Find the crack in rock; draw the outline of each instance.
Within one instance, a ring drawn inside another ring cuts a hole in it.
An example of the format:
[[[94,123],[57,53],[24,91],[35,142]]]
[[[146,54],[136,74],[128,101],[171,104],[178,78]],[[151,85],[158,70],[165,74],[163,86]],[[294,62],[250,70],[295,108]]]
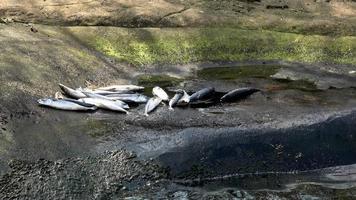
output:
[[[174,15],[183,13],[184,12],[189,9],[191,8],[187,7],[185,8],[184,8],[178,11],[172,12],[169,13],[163,16],[158,20],[157,20],[156,24],[158,24],[163,20],[168,17],[170,17]]]

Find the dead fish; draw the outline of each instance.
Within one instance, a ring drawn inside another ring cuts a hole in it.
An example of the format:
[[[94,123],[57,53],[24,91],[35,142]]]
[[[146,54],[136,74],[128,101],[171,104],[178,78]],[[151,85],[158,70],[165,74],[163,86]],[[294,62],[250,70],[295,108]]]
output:
[[[190,96],[190,102],[194,102],[195,101],[207,99],[211,97],[215,92],[215,89],[212,87],[207,87],[209,88],[205,88],[198,91],[194,93]]]
[[[86,91],[82,91],[82,93],[86,95],[85,97],[96,98],[102,99],[111,100],[111,99],[103,95],[97,94],[90,92]]]
[[[126,103],[120,100],[114,100],[108,97],[101,95],[88,92],[83,92],[87,97],[95,99],[101,99],[109,101],[113,101],[117,104],[126,109],[130,108],[128,107],[130,106]]]
[[[98,90],[113,91],[137,91],[142,90],[145,88],[141,86],[131,85],[111,85],[113,86],[101,87],[97,88]]]
[[[190,100],[190,96],[187,92],[183,90],[183,95],[179,100],[177,103],[177,106],[185,106],[189,104]]]
[[[123,101],[127,103],[133,103],[131,102],[138,103],[146,103],[148,101],[148,97],[144,95],[135,93],[133,94],[115,94],[107,95],[105,96],[113,100],[119,100]]]
[[[223,96],[221,97],[220,101],[223,102],[231,102],[239,100],[245,98],[254,93],[260,91],[259,89],[253,88],[238,88],[240,89],[236,89],[229,92]]]
[[[59,84],[59,86],[64,93],[68,96],[76,99],[84,98],[87,96],[81,92],[82,91],[75,90],[64,85],[63,84]]]
[[[96,98],[83,98],[79,100],[85,103],[95,105],[97,107],[114,111],[125,112],[127,114],[128,112],[122,105],[114,101],[104,99]]]
[[[86,103],[82,101],[79,99],[79,100],[67,98],[63,98],[63,100],[71,102],[84,106],[89,107],[94,106],[96,105]]]
[[[184,94],[183,90],[177,90],[175,95],[174,96],[169,102],[169,108],[170,110],[174,110],[173,107],[177,105],[178,101],[182,98]]]
[[[153,95],[158,97],[164,101],[169,101],[169,97],[167,93],[161,88],[157,86],[153,88],[152,91]]]
[[[42,98],[44,99],[40,99],[37,101],[40,105],[49,107],[57,109],[65,110],[80,111],[87,111],[96,110],[97,108],[97,107],[91,104],[82,103],[74,102],[78,100],[69,101],[65,99],[60,99],[46,98]]]
[[[84,88],[78,88],[75,90],[82,92],[89,92],[95,94],[104,95],[104,96],[108,95],[117,94],[121,94],[134,93],[131,91],[114,91],[98,90],[93,90],[86,88],[82,89]]]
[[[157,108],[157,107],[162,101],[162,99],[158,97],[153,97],[149,99],[145,107],[145,114],[147,117],[149,113],[153,111],[153,110]]]

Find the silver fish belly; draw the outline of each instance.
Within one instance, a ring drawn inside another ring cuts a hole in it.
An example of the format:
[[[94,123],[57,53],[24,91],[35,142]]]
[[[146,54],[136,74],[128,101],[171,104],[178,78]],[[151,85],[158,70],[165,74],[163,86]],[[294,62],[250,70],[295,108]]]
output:
[[[148,114],[154,110],[162,101],[163,100],[158,97],[153,97],[149,99],[145,107],[145,115],[148,116]]]
[[[57,109],[66,110],[79,111],[96,110],[97,108],[97,107],[91,104],[91,105],[86,106],[83,104],[79,104],[73,101],[68,101],[64,99],[60,99],[44,98],[45,99],[40,99],[37,101],[40,105],[49,107]]]
[[[126,109],[130,108],[128,107],[130,106],[126,103],[120,100],[114,100],[108,97],[101,95],[88,92],[82,92],[88,97],[93,98],[102,99],[110,101],[114,101],[122,107]]]
[[[75,90],[66,86],[62,84],[59,84],[59,86],[64,93],[69,96],[76,99],[83,98],[87,97],[86,96],[86,95],[81,92],[82,91]]]
[[[86,95],[85,99],[86,97],[95,98],[102,99],[111,100],[111,99],[103,95],[97,94],[91,92],[85,91],[81,92]]]
[[[169,101],[169,97],[167,93],[161,88],[157,86],[152,89],[152,93],[153,95],[158,97],[164,101]]]
[[[128,103],[134,102],[135,103],[146,103],[148,101],[148,97],[144,95],[135,93],[136,94],[115,94],[105,96],[113,100],[120,100],[125,102]]]
[[[122,105],[117,103],[117,102],[109,100],[104,99],[92,98],[83,98],[79,100],[89,104],[92,104],[100,108],[106,109],[114,111],[125,112],[126,114],[128,113]]]
[[[111,85],[113,86],[101,87],[97,88],[98,90],[115,91],[137,91],[142,90],[145,88],[141,86],[131,85]]]
[[[173,110],[173,107],[177,105],[178,101],[183,97],[184,93],[182,90],[178,90],[174,96],[169,102],[169,109],[172,110]]]

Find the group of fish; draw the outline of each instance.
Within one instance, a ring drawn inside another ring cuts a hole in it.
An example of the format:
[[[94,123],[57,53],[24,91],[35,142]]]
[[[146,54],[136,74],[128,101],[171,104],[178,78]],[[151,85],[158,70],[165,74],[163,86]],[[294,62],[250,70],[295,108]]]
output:
[[[37,100],[40,105],[63,110],[73,110],[82,111],[95,110],[99,108],[125,113],[127,114],[130,107],[129,104],[141,104],[146,103],[145,110],[145,114],[146,116],[153,111],[163,102],[168,103],[169,109],[172,110],[177,106],[185,106],[196,103],[209,101],[213,98],[217,99],[215,95],[219,93],[212,87],[205,88],[193,93],[190,95],[185,91],[181,89],[171,91],[176,94],[170,99],[168,94],[161,88],[159,86],[153,87],[152,91],[153,97],[150,98],[140,93],[145,89],[141,86],[131,85],[115,85],[93,89],[85,88],[81,88],[73,89],[62,84],[58,84],[63,93],[57,92],[54,98],[44,98]],[[238,88],[225,93],[219,96],[219,102],[232,102],[246,97],[258,91],[258,89],[252,88]]]

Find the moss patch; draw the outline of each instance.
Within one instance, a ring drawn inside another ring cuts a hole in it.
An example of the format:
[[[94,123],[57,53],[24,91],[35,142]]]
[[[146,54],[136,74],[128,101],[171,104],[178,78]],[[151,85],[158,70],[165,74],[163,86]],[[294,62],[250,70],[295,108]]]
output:
[[[277,79],[279,80],[275,80],[280,86],[281,88],[286,89],[294,89],[303,91],[308,92],[315,92],[320,91],[314,83],[310,81],[306,80],[293,80],[281,79]]]
[[[310,63],[323,62],[339,64],[356,64],[356,37],[349,36],[347,37],[308,35],[259,30],[244,30],[236,28],[167,28],[163,29],[153,28],[131,29],[108,27],[72,27],[66,29],[84,43],[101,52],[120,61],[128,62],[137,66],[151,64],[168,63],[172,64],[205,61],[235,61],[258,60],[280,60]]]
[[[213,79],[222,80],[232,80],[240,78],[268,78],[272,75],[276,73],[277,73],[278,69],[280,69],[280,66],[260,66],[256,65],[258,66],[250,66],[228,67],[222,67],[206,68],[198,71],[197,73],[197,77],[209,80]]]

